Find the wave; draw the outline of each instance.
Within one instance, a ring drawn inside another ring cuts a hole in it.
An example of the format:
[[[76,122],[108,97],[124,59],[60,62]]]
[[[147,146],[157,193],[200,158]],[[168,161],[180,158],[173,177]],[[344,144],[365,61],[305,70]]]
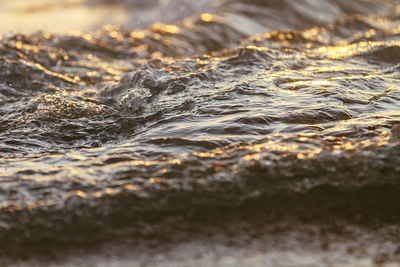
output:
[[[164,222],[171,218],[184,226],[229,210],[227,217],[246,216],[246,210],[268,214],[287,213],[302,217],[305,211],[319,218],[334,217],[368,225],[369,219],[359,220],[352,213],[384,223],[398,223],[399,208],[396,202],[400,166],[398,129],[400,121],[398,80],[399,18],[395,13],[396,1],[272,1],[236,0],[194,3],[181,13],[149,18],[142,28],[127,25],[106,26],[101,30],[88,33],[70,34],[39,32],[28,34],[11,33],[0,36],[0,242],[3,253],[22,253],[19,248],[23,244],[31,250],[41,246],[70,247],[76,244],[95,244],[130,233],[138,236],[142,225],[154,225],[153,235],[162,232]],[[129,11],[153,14],[156,2],[118,1]],[[165,3],[172,13],[181,1]],[[88,5],[100,5],[95,1],[88,1]],[[110,6],[114,1],[101,1]]]

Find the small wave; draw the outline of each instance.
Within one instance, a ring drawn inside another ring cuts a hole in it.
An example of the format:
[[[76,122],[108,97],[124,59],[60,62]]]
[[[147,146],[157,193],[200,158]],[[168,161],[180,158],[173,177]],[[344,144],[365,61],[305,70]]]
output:
[[[158,228],[151,233],[162,233],[162,222],[172,219],[185,224],[228,211],[232,218],[249,210],[264,214],[281,213],[302,217],[305,209],[316,216],[358,222],[352,214],[360,214],[380,223],[398,223],[399,209],[397,204],[400,151],[398,133],[400,96],[397,88],[399,61],[398,37],[400,20],[394,11],[395,1],[276,1],[236,0],[193,2],[189,10],[177,10],[177,1],[156,2],[169,9],[154,22],[155,2],[119,1],[131,14],[142,13],[143,24],[115,25],[87,33],[56,33],[10,34],[0,35],[0,186],[0,252],[15,251],[24,243],[32,250],[42,244],[71,247],[77,244],[100,243],[126,234],[139,235],[144,226]],[[89,5],[96,6],[97,1],[88,1]]]

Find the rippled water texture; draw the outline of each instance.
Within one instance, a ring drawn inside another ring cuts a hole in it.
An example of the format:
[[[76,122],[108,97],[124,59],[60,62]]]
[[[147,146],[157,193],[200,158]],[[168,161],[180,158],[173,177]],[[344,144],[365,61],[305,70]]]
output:
[[[1,28],[0,49],[0,244],[49,241],[71,242],[105,232],[118,235],[116,229],[132,226],[139,220],[153,220],[200,211],[202,215],[214,207],[233,207],[248,203],[269,208],[276,204],[265,199],[276,198],[296,199],[301,195],[318,194],[328,202],[338,196],[345,202],[358,203],[354,208],[368,214],[368,220],[399,221],[400,138],[400,10],[398,1],[324,0],[275,1],[233,0],[208,2],[128,1],[86,1],[67,1],[69,6],[79,4],[79,8],[123,8],[124,15],[117,26],[98,24],[86,21],[85,27],[36,32],[34,28],[23,34]]]

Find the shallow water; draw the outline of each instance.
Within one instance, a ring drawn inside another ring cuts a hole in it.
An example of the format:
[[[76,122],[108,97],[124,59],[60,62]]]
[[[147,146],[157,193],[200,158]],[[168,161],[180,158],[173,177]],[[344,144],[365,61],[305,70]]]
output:
[[[207,215],[207,207],[240,205],[251,200],[279,197],[293,198],[312,192],[334,198],[338,192],[357,195],[361,191],[363,199],[382,199],[394,205],[383,218],[396,222],[399,217],[396,201],[399,191],[400,163],[400,90],[398,86],[400,63],[400,3],[396,1],[354,1],[334,0],[268,1],[246,0],[224,1],[127,1],[64,1],[68,8],[102,10],[73,23],[58,28],[56,23],[42,32],[34,25],[14,24],[4,19],[0,44],[0,243],[57,241],[71,242],[107,231],[113,234],[123,227],[129,227],[142,220],[154,221],[167,216],[180,216],[198,209]],[[50,19],[66,6],[56,3],[54,9],[41,19]],[[122,9],[123,17],[111,15],[104,19],[101,12]],[[12,11],[14,1],[5,1]],[[117,27],[103,23],[121,23]],[[382,198],[384,190],[391,191]]]

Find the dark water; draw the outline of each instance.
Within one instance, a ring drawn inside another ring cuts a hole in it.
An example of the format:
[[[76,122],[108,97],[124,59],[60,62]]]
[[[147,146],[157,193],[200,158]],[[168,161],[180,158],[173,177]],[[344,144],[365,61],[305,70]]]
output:
[[[0,38],[0,244],[4,244],[71,243],[121,235],[119,230],[134,227],[141,221],[154,223],[167,217],[203,216],[216,207],[230,209],[243,205],[275,208],[267,199],[286,198],[294,205],[299,197],[314,194],[323,197],[327,203],[332,199],[358,203],[354,209],[367,213],[369,220],[399,221],[400,138],[400,15],[398,1],[324,0],[278,1],[237,0],[214,2],[164,2],[162,10],[157,2],[119,1],[132,14],[143,12],[142,17],[134,16],[121,26],[110,26],[80,34],[41,32],[29,34],[5,33]],[[98,1],[89,1],[87,5],[98,5]],[[327,213],[341,213],[334,209]]]

